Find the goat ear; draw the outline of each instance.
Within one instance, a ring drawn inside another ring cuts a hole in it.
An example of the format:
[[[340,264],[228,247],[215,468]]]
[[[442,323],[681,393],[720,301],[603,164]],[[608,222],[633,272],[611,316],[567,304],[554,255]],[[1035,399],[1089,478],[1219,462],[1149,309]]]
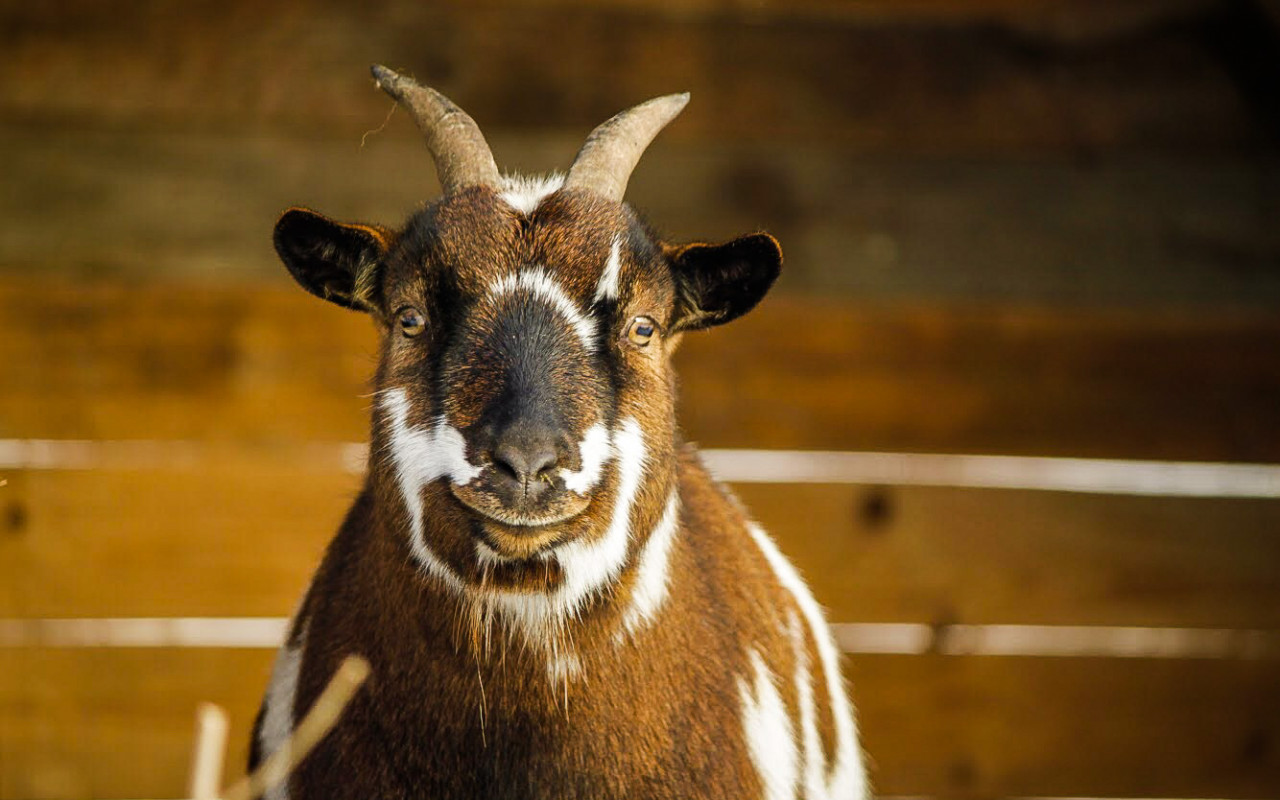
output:
[[[379,267],[392,240],[391,232],[375,226],[339,223],[308,209],[293,208],[285,212],[275,226],[273,238],[277,253],[295,280],[307,291],[321,298],[348,308],[365,311],[376,311],[380,303],[378,279]]]
[[[667,248],[666,253],[677,284],[677,301],[672,327],[674,331],[703,329],[730,321],[748,312],[763,298],[780,273],[782,260],[781,248],[776,239],[764,232],[744,236],[719,245],[697,243]]]

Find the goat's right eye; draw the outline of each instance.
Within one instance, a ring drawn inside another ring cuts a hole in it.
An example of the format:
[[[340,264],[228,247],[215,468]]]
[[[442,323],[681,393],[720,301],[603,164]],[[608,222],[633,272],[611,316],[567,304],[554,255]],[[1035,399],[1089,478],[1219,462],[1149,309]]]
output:
[[[402,332],[407,337],[414,337],[422,333],[426,326],[426,320],[423,314],[415,308],[410,307],[406,307],[399,312],[398,319]]]

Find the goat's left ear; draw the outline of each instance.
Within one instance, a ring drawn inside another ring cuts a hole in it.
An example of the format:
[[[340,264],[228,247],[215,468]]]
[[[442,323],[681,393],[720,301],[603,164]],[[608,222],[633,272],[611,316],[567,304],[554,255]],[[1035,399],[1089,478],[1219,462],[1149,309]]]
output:
[[[776,239],[765,233],[755,233],[718,245],[700,243],[667,247],[665,252],[677,284],[676,309],[672,326],[673,331],[702,329],[730,321],[748,312],[763,298],[780,273],[782,260],[781,248]]]

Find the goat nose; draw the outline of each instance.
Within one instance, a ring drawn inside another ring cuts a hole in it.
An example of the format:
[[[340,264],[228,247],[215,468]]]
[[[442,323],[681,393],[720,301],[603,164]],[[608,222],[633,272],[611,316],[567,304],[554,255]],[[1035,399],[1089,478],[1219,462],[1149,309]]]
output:
[[[522,437],[501,440],[492,451],[492,459],[496,469],[521,484],[527,494],[534,495],[540,493],[553,468],[557,465],[559,457],[553,441],[548,437]]]

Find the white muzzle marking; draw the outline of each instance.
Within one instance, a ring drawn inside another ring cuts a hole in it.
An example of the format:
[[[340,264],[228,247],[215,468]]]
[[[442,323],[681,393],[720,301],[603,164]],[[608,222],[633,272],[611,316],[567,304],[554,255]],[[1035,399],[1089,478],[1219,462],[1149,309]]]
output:
[[[611,453],[617,459],[618,485],[611,519],[603,535],[589,541],[571,541],[554,549],[550,555],[560,565],[563,577],[560,586],[546,594],[534,594],[494,590],[488,597],[502,616],[513,622],[531,644],[549,643],[566,622],[576,617],[590,597],[617,578],[625,563],[631,536],[631,515],[644,472],[647,450],[639,423],[633,418],[626,418],[613,433]]]
[[[581,470],[564,474],[567,487],[582,494],[598,485],[609,459],[617,459],[618,485],[611,518],[603,535],[589,541],[572,541],[558,547],[545,557],[557,560],[564,576],[561,585],[549,593],[535,594],[489,589],[482,596],[526,635],[531,644],[544,641],[578,613],[589,597],[617,578],[625,564],[631,535],[631,516],[644,472],[648,452],[640,425],[634,418],[627,418],[610,434],[601,424],[591,427],[580,444],[583,466]],[[467,460],[463,434],[440,417],[431,428],[413,428],[408,421],[410,406],[407,394],[402,388],[383,391],[379,400],[389,426],[390,451],[411,524],[411,547],[414,557],[425,570],[461,594],[466,590],[461,578],[429,547],[424,537],[421,489],[429,482],[445,477],[460,486],[478,477],[482,469]],[[646,612],[662,600],[666,575],[648,580],[650,590],[642,604]],[[483,566],[491,567],[507,560],[486,546],[476,546],[476,556]],[[670,502],[658,532],[674,526],[674,502]]]
[[[427,484],[444,476],[459,486],[468,483],[480,474],[481,468],[470,463],[466,457],[466,444],[461,432],[449,425],[442,415],[431,429],[412,428],[408,421],[410,406],[407,394],[404,389],[390,389],[381,394],[381,403],[389,423],[391,453],[404,501],[410,516],[411,526],[410,544],[414,557],[425,570],[459,592],[463,590],[463,582],[427,545],[423,528],[421,490]]]
[[[566,488],[580,495],[584,495],[596,486],[603,474],[603,469],[613,452],[611,438],[607,429],[600,423],[589,428],[579,444],[579,451],[581,467],[577,472],[564,469],[560,469],[560,474],[565,483]]]

